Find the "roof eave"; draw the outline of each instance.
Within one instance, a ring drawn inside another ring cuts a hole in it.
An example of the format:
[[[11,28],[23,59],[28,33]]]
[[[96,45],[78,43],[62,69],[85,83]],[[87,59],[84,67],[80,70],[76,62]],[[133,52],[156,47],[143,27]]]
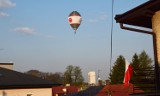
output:
[[[56,86],[60,86],[62,84],[38,84],[36,85],[33,84],[29,85],[8,85],[0,86],[0,89],[26,89],[39,88],[51,88]]]
[[[129,19],[138,17],[139,16],[140,17],[145,15],[150,17],[147,19],[151,19],[151,18],[154,14],[156,12],[149,10],[147,10],[151,7],[155,7],[153,6],[157,5],[157,7],[160,2],[160,0],[151,0],[147,2],[142,4],[142,5],[136,7],[122,14],[119,14],[115,16],[115,19],[117,23],[121,23],[137,26],[151,28],[151,26],[145,26],[140,24],[140,26],[137,22],[137,24],[133,24],[130,22],[128,22]],[[155,11],[157,11],[156,9]]]

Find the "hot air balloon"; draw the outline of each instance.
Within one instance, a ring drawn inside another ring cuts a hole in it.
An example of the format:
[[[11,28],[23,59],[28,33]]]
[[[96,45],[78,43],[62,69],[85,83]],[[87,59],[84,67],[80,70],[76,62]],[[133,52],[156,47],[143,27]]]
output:
[[[76,32],[76,31],[80,25],[82,20],[81,15],[76,11],[74,11],[70,13],[68,17],[68,20],[70,25],[74,30],[75,34]]]

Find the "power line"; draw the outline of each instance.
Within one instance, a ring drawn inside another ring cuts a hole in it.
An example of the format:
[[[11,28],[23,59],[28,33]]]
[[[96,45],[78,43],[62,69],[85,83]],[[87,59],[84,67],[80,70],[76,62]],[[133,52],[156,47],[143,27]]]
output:
[[[110,75],[111,73],[111,68],[112,62],[113,48],[113,29],[114,25],[113,27],[113,22],[114,8],[114,0],[112,0],[112,11],[111,16],[112,16],[111,20],[112,18],[111,23],[111,31],[110,29],[111,33],[111,37],[110,35],[111,39],[111,43],[110,41],[111,46],[110,49],[111,49],[110,52],[111,50],[110,55]]]

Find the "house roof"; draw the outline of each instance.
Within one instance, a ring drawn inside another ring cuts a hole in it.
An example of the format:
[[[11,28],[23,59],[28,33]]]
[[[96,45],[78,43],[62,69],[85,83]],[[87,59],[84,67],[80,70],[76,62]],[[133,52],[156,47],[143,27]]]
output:
[[[13,63],[0,63],[0,65],[13,65]]]
[[[102,86],[92,86],[90,87],[85,90],[75,93],[66,95],[67,96],[98,96],[96,94],[104,87]]]
[[[56,86],[58,87],[53,87],[52,90],[53,94],[65,94],[65,92],[63,90],[65,87],[67,91],[67,94],[74,93],[74,92],[78,92],[78,87],[74,86]]]
[[[128,84],[130,85],[126,86],[123,84],[116,84],[112,85],[107,85],[100,91],[99,92],[96,96],[109,96],[108,93],[109,91],[112,95],[113,96],[129,96],[129,94],[133,93],[133,84]],[[143,92],[142,90],[135,90],[134,93],[138,93]]]
[[[154,15],[154,13],[160,10],[160,0],[149,0],[148,2],[144,3],[143,4],[136,7],[122,14],[118,15],[116,15],[115,20],[119,23],[121,23],[131,25],[137,26],[141,27],[152,28],[152,24],[151,20],[153,15]]]
[[[31,76],[26,74],[11,70],[3,68],[0,67],[0,89],[9,89],[13,88],[11,89],[22,88],[53,88],[51,87],[59,85],[61,84],[50,82],[52,81],[45,80],[37,77]]]

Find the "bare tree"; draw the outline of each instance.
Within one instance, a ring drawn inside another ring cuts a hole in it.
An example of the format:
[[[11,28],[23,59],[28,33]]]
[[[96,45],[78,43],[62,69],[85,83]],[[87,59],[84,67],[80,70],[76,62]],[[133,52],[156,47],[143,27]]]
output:
[[[69,67],[68,65],[64,74],[64,81],[65,83],[74,84],[78,84],[83,82],[84,81],[84,77],[83,79],[81,68],[79,66],[75,66],[69,65]]]

